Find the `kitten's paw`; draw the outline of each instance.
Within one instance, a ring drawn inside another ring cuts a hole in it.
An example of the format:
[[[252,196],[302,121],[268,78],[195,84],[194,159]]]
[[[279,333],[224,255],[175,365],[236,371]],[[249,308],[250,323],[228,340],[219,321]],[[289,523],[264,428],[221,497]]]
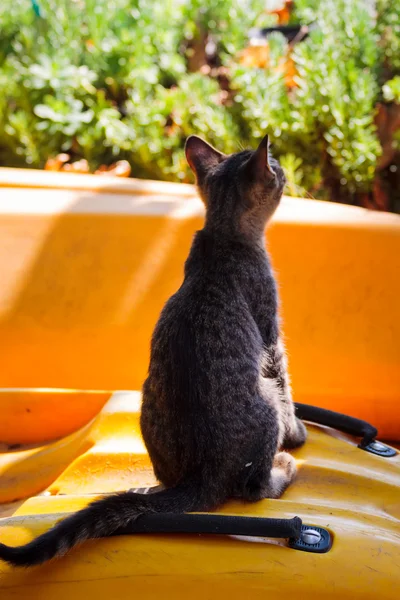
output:
[[[297,470],[296,463],[293,457],[289,454],[285,452],[279,452],[275,457],[268,484],[264,491],[264,497],[275,499],[279,499],[295,478]]]
[[[293,425],[290,429],[286,434],[284,438],[282,446],[286,449],[293,449],[297,448],[301,446],[305,443],[307,436],[307,431],[305,426],[303,422],[299,419],[296,416]]]
[[[278,470],[282,471],[289,483],[292,481],[296,474],[297,470],[296,462],[292,455],[286,452],[280,452],[275,455],[273,466],[273,470]]]

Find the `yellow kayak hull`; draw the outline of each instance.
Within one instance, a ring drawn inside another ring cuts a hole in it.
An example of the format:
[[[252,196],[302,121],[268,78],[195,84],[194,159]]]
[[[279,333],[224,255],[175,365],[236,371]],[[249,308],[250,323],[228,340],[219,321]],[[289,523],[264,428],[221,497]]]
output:
[[[397,599],[400,582],[400,457],[383,458],[366,452],[357,447],[357,440],[337,431],[314,425],[308,425],[309,438],[304,447],[294,452],[299,471],[297,479],[280,500],[265,500],[254,504],[231,502],[220,508],[221,514],[284,518],[300,516],[305,524],[328,528],[333,538],[332,549],[325,554],[312,554],[289,548],[285,540],[208,535],[132,535],[92,541],[72,551],[68,556],[40,567],[19,571],[0,562],[0,596],[2,600],[86,600],[90,598],[122,599],[133,595],[151,600],[165,598],[202,600],[223,597],[238,599],[290,598],[375,600],[377,595],[386,600]],[[8,477],[5,488],[20,474],[21,465],[26,464],[25,477],[47,489],[44,493],[8,507],[9,516],[0,520],[0,541],[12,545],[25,543],[54,524],[60,517],[84,506],[98,494],[135,487],[145,487],[156,484],[139,431],[140,393],[115,393],[93,422],[67,438],[39,448],[11,453],[13,457],[1,473],[0,481]]]
[[[109,396],[107,390],[140,388],[147,372],[150,336],[164,302],[178,288],[182,280],[184,262],[195,230],[202,226],[203,210],[193,187],[188,185],[22,170],[0,169],[0,389],[0,441],[8,443],[35,443],[72,433],[95,416]],[[283,320],[295,401],[322,406],[374,422],[383,438],[400,441],[400,323],[398,305],[400,294],[400,216],[329,203],[284,198],[266,235],[281,292]],[[86,395],[83,402],[81,390],[105,390],[104,395]],[[67,396],[56,393],[59,388],[78,391]],[[58,420],[51,418],[56,403]],[[46,385],[50,392],[34,391]]]

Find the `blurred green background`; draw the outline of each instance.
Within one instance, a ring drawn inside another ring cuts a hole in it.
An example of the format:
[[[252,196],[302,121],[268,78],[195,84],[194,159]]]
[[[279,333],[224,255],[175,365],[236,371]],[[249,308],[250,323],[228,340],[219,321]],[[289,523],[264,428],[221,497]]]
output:
[[[2,0],[0,7],[0,165],[41,168],[60,152],[68,153],[71,162],[84,159],[90,172],[121,159],[129,161],[133,176],[176,181],[192,181],[183,153],[185,137],[195,132],[227,153],[255,144],[266,131],[270,133],[275,152],[287,172],[289,194],[327,199],[400,213],[400,0],[294,0],[83,0]],[[284,26],[313,25],[308,37],[302,29],[292,42],[277,30],[266,38],[248,32],[253,28]]]

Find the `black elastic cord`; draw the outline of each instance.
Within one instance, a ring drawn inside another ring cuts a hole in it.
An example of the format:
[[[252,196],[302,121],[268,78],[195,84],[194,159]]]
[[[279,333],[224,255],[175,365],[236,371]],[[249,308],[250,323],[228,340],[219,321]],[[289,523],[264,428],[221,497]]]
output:
[[[352,435],[362,437],[359,447],[364,447],[373,442],[378,433],[377,429],[367,422],[353,417],[329,410],[305,404],[295,403],[296,409],[296,414],[300,419],[331,427]]]
[[[143,533],[166,533],[189,534],[222,534],[258,537],[283,538],[297,539],[300,535],[302,522],[298,516],[291,519],[280,519],[234,516],[202,513],[202,514],[193,513],[179,514],[163,513],[165,514],[141,514],[138,519],[127,526],[118,530],[114,535],[121,535]]]

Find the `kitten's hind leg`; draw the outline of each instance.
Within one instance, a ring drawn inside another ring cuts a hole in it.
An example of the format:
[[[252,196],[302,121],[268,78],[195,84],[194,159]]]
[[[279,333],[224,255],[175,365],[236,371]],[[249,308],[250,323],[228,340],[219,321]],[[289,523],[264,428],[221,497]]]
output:
[[[290,422],[286,430],[283,438],[282,447],[286,449],[293,449],[297,448],[301,446],[305,443],[307,436],[307,431],[305,426],[301,420],[294,416],[294,413],[291,417]]]
[[[291,391],[287,369],[287,360],[282,342],[279,339],[276,344],[268,350],[264,358],[263,365],[263,376],[266,381],[272,380],[275,384],[278,392],[277,397],[279,401],[282,426],[282,435],[281,446],[286,449],[293,449],[303,445],[307,437],[307,432],[303,423],[295,417],[295,410],[292,398]],[[270,392],[268,396],[273,397]]]
[[[297,470],[296,463],[293,457],[289,454],[285,452],[278,452],[275,457],[271,470],[266,463],[261,464],[255,472],[250,476],[242,490],[241,497],[247,501],[254,502],[266,498],[270,498],[275,499],[280,498],[283,493],[295,478]]]
[[[258,406],[258,428],[253,428],[253,434],[249,439],[251,444],[245,453],[247,460],[238,474],[232,491],[234,497],[239,497],[252,502],[265,498],[279,498],[293,480],[296,474],[296,463],[293,457],[285,452],[278,452],[282,438],[282,429],[279,414],[279,402],[273,397],[276,393],[275,383],[264,380],[259,398],[254,398],[254,407]]]
[[[297,472],[297,468],[295,460],[292,455],[286,452],[279,452],[275,457],[273,467],[270,474],[270,479],[266,490],[269,498],[279,498],[287,488],[295,479]]]
[[[295,460],[291,455],[285,452],[279,452],[275,457],[273,466],[270,472],[268,480],[263,490],[263,497],[275,499],[279,498],[293,481],[296,475],[297,469]]]

